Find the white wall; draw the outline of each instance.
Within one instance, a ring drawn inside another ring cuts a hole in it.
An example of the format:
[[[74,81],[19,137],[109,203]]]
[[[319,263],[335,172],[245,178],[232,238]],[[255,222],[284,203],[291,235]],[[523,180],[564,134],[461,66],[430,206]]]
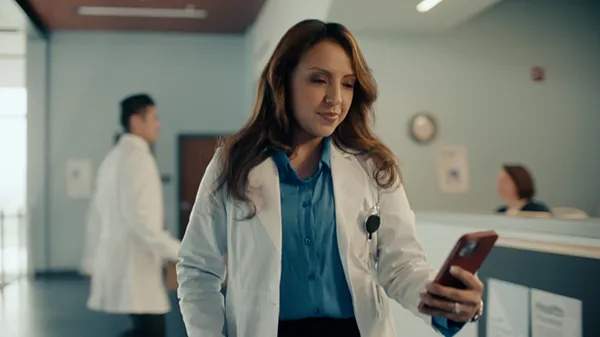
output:
[[[49,214],[46,238],[49,254],[49,265],[36,267],[52,269],[75,269],[81,256],[84,221],[88,200],[75,200],[68,198],[66,190],[66,161],[71,158],[89,158],[96,168],[112,144],[114,133],[119,130],[119,101],[127,95],[146,91],[156,99],[162,126],[161,135],[156,147],[157,160],[161,173],[171,175],[171,182],[164,187],[167,225],[175,234],[179,227],[177,215],[177,160],[176,137],[180,133],[228,134],[240,127],[246,117],[249,107],[245,93],[244,40],[243,36],[163,34],[79,32],[59,32],[53,34],[50,45],[49,118],[49,182],[50,196],[48,200]]]
[[[333,0],[306,0],[302,1],[290,0],[268,0],[261,11],[255,23],[249,31],[247,37],[250,41],[251,53],[247,56],[251,58],[251,70],[250,74],[252,79],[258,78],[280,39],[284,35],[287,30],[300,21],[307,19],[315,19],[326,20]]]
[[[436,36],[359,36],[359,40],[379,83],[381,94],[377,107],[377,130],[400,157],[412,205],[418,210],[492,210],[500,202],[495,196],[494,175],[503,161],[522,161],[532,167],[537,178],[541,198],[552,204],[569,203],[586,209],[600,201],[598,145],[600,141],[597,89],[600,85],[598,22],[593,21],[596,6],[590,10],[545,4],[529,9],[525,4],[507,3],[455,31]],[[270,0],[247,36],[214,36],[169,34],[57,32],[49,43],[48,86],[44,85],[43,44],[30,43],[29,48],[38,52],[28,54],[28,80],[39,94],[30,96],[29,162],[42,163],[45,155],[51,157],[48,170],[33,170],[29,173],[30,215],[33,229],[32,238],[35,249],[34,263],[37,270],[76,268],[80,257],[87,200],[71,200],[66,196],[65,167],[68,158],[89,158],[96,167],[112,144],[114,132],[118,130],[118,102],[126,95],[145,90],[156,97],[163,126],[161,138],[157,145],[157,160],[162,173],[171,175],[171,183],[165,186],[166,222],[174,233],[177,228],[177,178],[176,135],[183,132],[228,133],[237,129],[247,118],[257,77],[278,40],[289,27],[305,18],[327,19],[330,2],[314,0],[304,3]],[[462,196],[441,195],[436,187],[435,150],[440,144],[466,144],[471,156],[472,192]],[[408,120],[414,112],[422,109],[431,110],[441,122],[440,141],[429,147],[414,146],[406,134]],[[542,65],[548,70],[548,80],[541,84],[530,83],[528,72],[531,65]],[[47,184],[48,192],[42,201],[34,199],[39,193],[37,184]],[[48,151],[44,151],[45,122],[47,126]],[[43,102],[47,93],[49,104],[47,112]],[[254,58],[263,45],[264,52]]]
[[[330,1],[314,0],[304,3],[270,0],[249,33],[245,36],[80,32],[55,32],[49,44],[49,94],[48,130],[50,165],[47,171],[48,197],[45,205],[39,205],[34,213],[41,216],[47,206],[48,219],[36,219],[32,240],[36,243],[34,262],[36,271],[76,269],[81,254],[84,220],[88,200],[72,200],[67,197],[66,190],[65,166],[68,158],[89,158],[96,168],[112,143],[114,133],[118,130],[118,102],[126,95],[137,92],[148,92],[156,98],[162,125],[162,135],[156,147],[158,163],[162,173],[171,175],[171,183],[165,185],[166,221],[174,233],[177,229],[177,179],[176,134],[181,133],[231,133],[242,125],[250,112],[258,72],[252,75],[253,70],[263,68],[252,57],[254,49],[266,39],[269,48],[273,48],[285,31],[298,21],[307,18],[325,19]],[[269,49],[262,59],[264,63],[273,49]],[[36,146],[31,153],[41,150]]]
[[[47,93],[49,89],[47,85],[47,59],[48,45],[47,40],[30,37],[27,41],[26,80],[28,98],[27,103],[28,107],[27,118],[27,208],[29,228],[30,269],[34,270],[46,265],[47,232],[48,196],[47,192],[48,176],[47,165],[49,157],[46,144],[48,133]]]
[[[381,96],[376,105],[377,131],[399,156],[406,179],[407,191],[413,206],[419,210],[492,211],[501,203],[495,191],[495,176],[503,162],[522,162],[531,168],[537,181],[540,199],[553,206],[570,205],[592,212],[600,199],[600,97],[600,5],[589,2],[506,2],[457,29],[439,35],[401,35],[377,36],[359,35],[358,40],[378,82]],[[436,152],[442,145],[465,145],[470,153],[471,191],[463,195],[444,195],[437,187]],[[408,136],[408,121],[418,111],[429,111],[438,119],[440,131],[438,140],[430,146],[420,146],[413,143]],[[530,67],[539,65],[546,69],[548,79],[541,84],[530,81]]]

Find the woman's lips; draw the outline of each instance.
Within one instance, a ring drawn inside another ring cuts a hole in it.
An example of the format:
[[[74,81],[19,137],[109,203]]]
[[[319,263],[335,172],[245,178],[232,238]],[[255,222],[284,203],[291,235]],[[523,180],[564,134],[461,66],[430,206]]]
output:
[[[330,123],[336,122],[340,114],[334,113],[330,113],[324,112],[326,113],[319,113],[319,116],[327,122]]]

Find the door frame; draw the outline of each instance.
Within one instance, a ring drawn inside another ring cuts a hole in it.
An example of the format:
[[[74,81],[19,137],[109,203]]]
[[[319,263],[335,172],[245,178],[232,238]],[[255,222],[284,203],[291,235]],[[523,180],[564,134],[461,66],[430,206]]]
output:
[[[204,138],[215,139],[213,138],[221,139],[232,135],[230,134],[201,133],[178,133],[177,136],[177,140],[175,145],[176,149],[177,157],[177,182],[176,191],[177,195],[176,199],[177,220],[178,218],[177,230],[179,239],[183,239],[184,232],[183,234],[181,230],[183,217],[180,206],[182,201],[181,197],[182,171],[181,163],[182,161],[182,154],[180,150],[180,145],[182,141],[186,138]]]

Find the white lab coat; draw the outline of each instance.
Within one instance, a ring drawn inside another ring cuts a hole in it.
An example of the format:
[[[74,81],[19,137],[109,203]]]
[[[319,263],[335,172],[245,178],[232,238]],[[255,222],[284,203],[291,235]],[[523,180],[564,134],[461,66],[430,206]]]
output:
[[[91,291],[88,303],[89,309],[115,313],[131,313],[160,314],[168,312],[170,308],[163,277],[163,265],[166,260],[176,261],[180,245],[179,241],[168,234],[164,227],[162,186],[156,163],[147,143],[137,136],[126,133],[109,153],[101,165],[98,173],[96,191],[91,206],[87,233],[91,236],[96,232],[97,240],[89,239],[82,266],[91,265]]]
[[[96,206],[97,198],[97,194],[94,194],[88,207],[86,217],[84,243],[83,252],[78,271],[81,274],[85,276],[91,276],[93,267],[94,260],[101,232],[101,217]]]
[[[96,252],[100,238],[102,222],[102,218],[97,206],[98,198],[97,188],[93,194],[86,214],[85,223],[84,245],[80,265],[78,270],[81,275],[91,277]],[[105,160],[99,168],[98,172],[104,171],[103,166],[107,164]],[[95,186],[98,186],[98,180],[100,176],[99,173],[96,177]]]
[[[181,248],[178,270],[180,306],[189,337],[217,337],[226,335],[230,337],[276,337],[279,314],[279,287],[281,268],[281,216],[278,172],[274,162],[269,158],[253,169],[249,177],[251,196],[258,209],[258,215],[249,220],[241,220],[248,210],[248,206],[230,200],[221,190],[212,198],[210,194],[219,169],[218,150],[203,178]],[[435,270],[428,264],[415,232],[415,216],[410,207],[403,187],[381,194],[379,203],[382,221],[380,228],[369,245],[364,225],[364,219],[377,201],[377,190],[373,182],[371,165],[361,159],[333,147],[331,161],[335,200],[338,245],[344,269],[352,294],[356,319],[362,337],[397,337],[387,295],[431,325],[431,317],[418,313],[419,294],[435,276]],[[228,286],[225,306],[219,288],[226,275],[226,268],[221,257],[228,251]],[[379,249],[379,266],[376,271],[371,270],[370,255]]]

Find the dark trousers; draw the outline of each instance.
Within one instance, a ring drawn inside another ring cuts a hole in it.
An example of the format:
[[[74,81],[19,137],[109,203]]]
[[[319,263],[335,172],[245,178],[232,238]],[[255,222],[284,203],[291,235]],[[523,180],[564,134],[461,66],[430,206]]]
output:
[[[128,331],[121,335],[121,337],[166,337],[166,331],[165,314],[131,314],[130,317],[132,321],[132,329]]]
[[[308,318],[310,319],[305,319],[286,321],[280,321],[278,329],[278,337],[360,337],[360,333],[355,318],[347,319],[317,318]]]

